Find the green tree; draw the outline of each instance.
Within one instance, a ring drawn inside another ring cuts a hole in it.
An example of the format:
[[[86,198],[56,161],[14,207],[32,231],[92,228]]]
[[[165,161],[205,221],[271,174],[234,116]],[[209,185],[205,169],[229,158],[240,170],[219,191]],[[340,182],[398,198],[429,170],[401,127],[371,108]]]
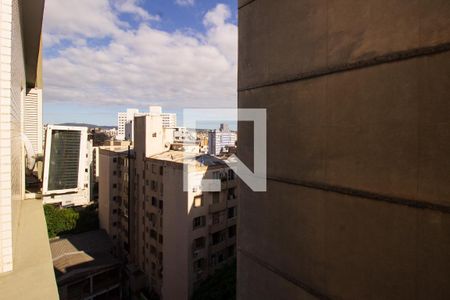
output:
[[[52,205],[44,205],[44,209],[47,225],[48,235],[50,238],[54,237],[63,232],[67,232],[72,230],[76,227],[77,221],[79,218],[79,214],[72,209],[61,209]]]
[[[49,239],[62,234],[79,233],[99,229],[98,215],[96,206],[92,205],[82,208],[61,208],[48,204],[44,205],[44,209],[46,220]]]

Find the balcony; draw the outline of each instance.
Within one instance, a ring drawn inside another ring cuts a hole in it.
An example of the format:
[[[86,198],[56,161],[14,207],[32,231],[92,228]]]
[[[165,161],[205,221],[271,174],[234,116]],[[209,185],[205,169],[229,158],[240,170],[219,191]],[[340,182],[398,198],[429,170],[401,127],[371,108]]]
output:
[[[41,200],[32,200],[24,200],[21,202],[19,216],[19,226],[17,230],[13,253],[14,261],[13,271],[0,275],[0,290],[2,299],[59,299],[48,238],[46,224]]]
[[[227,202],[225,201],[220,201],[222,202],[214,203],[209,205],[209,212],[210,214],[213,213],[225,210],[227,207]]]

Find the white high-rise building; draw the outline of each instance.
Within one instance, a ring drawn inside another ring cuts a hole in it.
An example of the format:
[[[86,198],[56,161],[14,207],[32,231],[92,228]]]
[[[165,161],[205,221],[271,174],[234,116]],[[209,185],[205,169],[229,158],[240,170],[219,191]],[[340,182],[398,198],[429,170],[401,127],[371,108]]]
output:
[[[118,115],[118,125],[116,139],[119,140],[124,140],[125,138],[125,127],[127,122],[133,121],[135,115],[139,114],[139,110],[137,109],[127,109],[127,111],[125,112],[119,112]]]
[[[163,128],[175,128],[177,125],[177,117],[175,113],[162,113],[162,106],[149,106],[149,111],[146,113],[139,112],[139,109],[129,109],[125,112],[118,112],[118,129],[116,139],[119,140],[127,140],[134,141],[134,128],[133,121],[136,116],[155,115],[160,115],[162,119],[162,124]]]
[[[162,124],[163,128],[175,128],[177,125],[177,117],[175,113],[163,113],[162,111],[162,107],[160,106],[150,106],[149,109],[149,114],[157,115],[161,115],[162,119]]]

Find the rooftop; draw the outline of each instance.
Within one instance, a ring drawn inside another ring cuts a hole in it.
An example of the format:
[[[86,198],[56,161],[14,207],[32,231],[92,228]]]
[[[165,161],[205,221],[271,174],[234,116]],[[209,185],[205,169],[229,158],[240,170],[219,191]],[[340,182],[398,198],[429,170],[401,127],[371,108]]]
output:
[[[173,150],[169,150],[152,156],[147,159],[153,159],[172,162],[182,164],[185,162],[198,166],[212,167],[213,166],[222,166],[220,167],[227,165],[222,160],[216,157],[209,155],[210,154],[192,153],[186,152]]]
[[[57,238],[51,240],[50,245],[54,268],[58,282],[75,274],[79,276],[87,272],[101,268],[119,264],[120,262],[112,256],[111,251],[113,245],[107,234],[103,229],[94,231]]]

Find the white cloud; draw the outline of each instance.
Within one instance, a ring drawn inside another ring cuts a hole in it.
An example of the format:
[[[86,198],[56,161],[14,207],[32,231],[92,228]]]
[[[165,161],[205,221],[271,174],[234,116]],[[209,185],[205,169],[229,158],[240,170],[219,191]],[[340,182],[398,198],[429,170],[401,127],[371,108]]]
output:
[[[116,10],[121,13],[133,14],[136,18],[139,18],[145,21],[148,21],[153,20],[157,21],[160,19],[159,16],[155,15],[150,15],[146,10],[139,6],[140,1],[138,0],[114,0],[113,5]]]
[[[175,3],[181,6],[193,6],[195,4],[195,0],[176,0]]]
[[[120,27],[126,25],[118,19],[118,17],[114,14],[108,1],[104,0],[50,0],[46,2],[44,17],[44,42],[52,45],[58,42],[62,39],[70,39],[82,37],[85,38],[102,38],[116,34],[120,29]]]
[[[45,47],[57,45],[62,38],[71,40],[70,46],[60,47],[57,54],[44,60],[45,102],[72,102],[93,105],[122,104],[132,106],[146,106],[150,104],[159,104],[168,108],[199,107],[205,106],[232,107],[236,106],[237,66],[237,26],[228,22],[231,13],[226,5],[219,5],[204,16],[205,32],[178,32],[170,33],[154,28],[149,24],[142,22],[137,29],[133,29],[119,20],[117,14],[126,11],[142,20],[149,19],[137,10],[128,9],[124,3],[132,4],[139,8],[137,1],[122,1],[122,6],[116,7],[117,2],[109,6],[107,1],[77,0],[79,15],[88,14],[89,18],[74,19],[63,11],[72,9],[68,4],[76,2],[67,0],[47,0],[44,33]],[[89,46],[85,39],[109,37],[109,43],[99,47]],[[80,11],[82,6],[90,12]],[[62,12],[63,16],[54,16]],[[99,28],[99,24],[105,25]],[[64,17],[68,18],[63,22]]]

